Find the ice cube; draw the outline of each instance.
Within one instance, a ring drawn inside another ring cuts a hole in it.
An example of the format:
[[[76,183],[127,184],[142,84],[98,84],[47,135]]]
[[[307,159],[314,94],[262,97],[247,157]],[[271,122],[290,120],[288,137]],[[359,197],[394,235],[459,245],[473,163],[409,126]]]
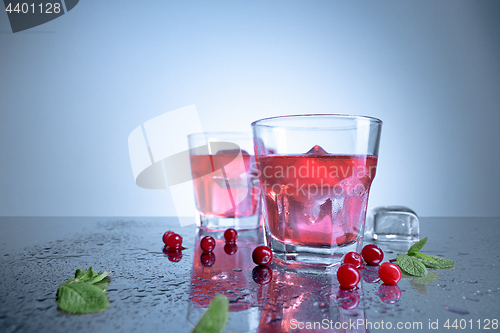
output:
[[[400,206],[386,206],[373,208],[367,219],[365,227],[365,236],[369,239],[373,239],[381,241],[414,241],[419,240],[419,222],[417,214],[412,210],[406,207]]]
[[[327,155],[328,153],[321,147],[318,145],[316,145],[310,149],[306,154],[307,155]]]

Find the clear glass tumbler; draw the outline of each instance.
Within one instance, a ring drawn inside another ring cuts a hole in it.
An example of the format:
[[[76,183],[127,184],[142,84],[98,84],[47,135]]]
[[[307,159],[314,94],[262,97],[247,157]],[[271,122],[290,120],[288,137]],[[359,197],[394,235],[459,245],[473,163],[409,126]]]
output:
[[[188,136],[190,151],[190,159],[196,206],[199,214],[198,225],[205,229],[218,231],[225,230],[230,227],[240,230],[256,228],[260,226],[260,189],[258,185],[257,171],[254,157],[251,153],[253,149],[252,142],[252,137],[251,133],[227,132],[209,132],[192,134]]]
[[[361,252],[369,190],[376,171],[382,120],[369,117],[327,114],[274,117],[253,122],[254,146],[260,184],[263,194],[263,208],[266,242],[272,249],[277,263],[329,266],[337,264],[345,253],[352,251]]]

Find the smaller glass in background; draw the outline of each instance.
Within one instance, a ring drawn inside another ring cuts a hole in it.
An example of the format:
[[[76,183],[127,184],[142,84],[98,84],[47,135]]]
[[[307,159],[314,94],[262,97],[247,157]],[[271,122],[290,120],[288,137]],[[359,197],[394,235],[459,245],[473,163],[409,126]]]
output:
[[[192,134],[188,136],[190,151],[191,170],[193,181],[196,206],[199,216],[199,226],[207,230],[222,231],[230,227],[239,230],[256,228],[260,226],[260,193],[254,156],[248,152],[253,152],[253,142],[251,133],[237,132],[208,132]]]
[[[384,206],[372,209],[367,219],[365,230],[365,236],[371,239],[381,241],[419,241],[419,220],[417,214],[412,210],[403,206]]]

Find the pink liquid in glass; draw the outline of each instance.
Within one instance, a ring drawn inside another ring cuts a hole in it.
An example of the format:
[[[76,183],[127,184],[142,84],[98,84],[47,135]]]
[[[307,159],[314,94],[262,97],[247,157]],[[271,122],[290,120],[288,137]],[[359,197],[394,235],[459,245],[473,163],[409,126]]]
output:
[[[214,155],[191,155],[191,168],[193,177],[195,197],[198,209],[203,216],[225,218],[235,218],[249,216],[258,214],[260,195],[258,188],[254,187],[254,183],[257,179],[256,175],[251,173],[251,166],[255,158],[242,150],[242,159],[243,163],[234,163],[236,153],[232,151],[221,151]]]
[[[327,154],[320,146],[315,146],[311,151],[304,155],[279,155],[262,156],[258,157],[261,184],[263,188],[265,207],[268,222],[267,227],[272,236],[278,241],[286,244],[317,247],[343,246],[355,243],[362,235],[370,186],[375,175],[377,160],[377,156],[345,155],[335,155]]]

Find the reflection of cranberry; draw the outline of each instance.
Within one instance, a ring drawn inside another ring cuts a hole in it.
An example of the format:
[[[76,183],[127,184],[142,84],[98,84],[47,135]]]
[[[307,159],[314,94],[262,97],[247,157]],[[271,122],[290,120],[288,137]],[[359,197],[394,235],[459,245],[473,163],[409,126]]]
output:
[[[257,266],[253,269],[252,274],[253,280],[257,283],[262,285],[267,284],[272,280],[272,270],[267,266]]]
[[[369,283],[375,283],[381,280],[378,274],[378,267],[376,266],[367,266],[362,269],[360,269],[360,273],[363,280]]]
[[[379,288],[377,293],[382,302],[392,304],[398,301],[401,297],[401,291],[398,285],[390,285],[382,284]]]
[[[225,253],[229,255],[232,255],[236,253],[238,248],[236,244],[232,243],[231,244],[227,243],[229,244],[225,244],[224,249]]]
[[[200,261],[203,266],[208,267],[212,267],[215,262],[215,258],[216,260],[215,254],[212,252],[205,252],[201,254]]]
[[[179,250],[170,250],[166,245],[163,249],[164,254],[166,254],[171,262],[178,262],[181,260],[182,256],[182,252]]]
[[[357,290],[348,290],[341,288],[339,288],[337,294],[337,301],[343,309],[347,310],[351,310],[355,308],[359,305],[359,295]]]

